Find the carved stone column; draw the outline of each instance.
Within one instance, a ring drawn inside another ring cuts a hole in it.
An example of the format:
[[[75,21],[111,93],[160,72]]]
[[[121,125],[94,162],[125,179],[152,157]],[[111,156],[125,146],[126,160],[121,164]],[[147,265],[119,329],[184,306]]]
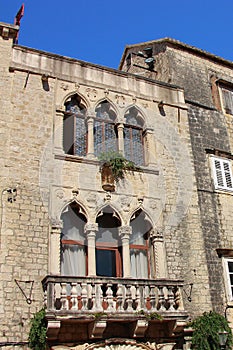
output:
[[[87,128],[88,134],[87,132],[88,137],[87,142],[87,157],[90,158],[94,158],[94,114],[93,112],[89,112],[87,118]]]
[[[60,273],[60,244],[62,225],[62,221],[57,219],[53,219],[52,222],[50,236],[50,247],[49,256],[49,273],[55,275],[59,275]]]
[[[60,110],[60,109],[56,111],[55,123],[54,138],[54,149],[55,153],[62,154],[64,154],[63,143],[63,125],[64,115],[63,110]]]
[[[146,148],[145,157],[145,161],[146,165],[151,166],[155,166],[156,162],[156,148],[155,144],[154,133],[152,129],[147,128],[145,131],[145,141]]]
[[[163,236],[161,232],[159,231],[153,231],[151,235],[151,241],[153,246],[154,256],[156,271],[156,278],[166,278],[168,277],[167,270],[167,264],[166,253]]]
[[[124,125],[121,123],[117,125],[118,137],[118,142],[119,152],[123,154],[124,154]]]
[[[129,240],[130,236],[132,233],[132,227],[130,226],[123,226],[119,228],[119,233],[121,238],[122,244],[122,251],[123,269],[123,277],[126,278],[130,277],[131,276],[130,261],[130,257]]]
[[[87,237],[88,255],[88,276],[96,276],[96,263],[95,244],[96,233],[98,230],[98,224],[86,224],[84,229]]]

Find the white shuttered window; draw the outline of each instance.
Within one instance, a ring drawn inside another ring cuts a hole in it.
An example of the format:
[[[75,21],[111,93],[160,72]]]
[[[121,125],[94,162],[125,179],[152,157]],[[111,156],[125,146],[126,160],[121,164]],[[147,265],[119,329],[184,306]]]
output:
[[[233,90],[225,88],[221,88],[222,94],[222,98],[223,106],[225,113],[233,115]]]
[[[225,266],[227,281],[228,296],[229,300],[233,300],[233,259],[231,258],[227,258],[229,259],[224,259],[225,261]]]
[[[220,158],[212,158],[213,170],[215,186],[216,188],[228,190],[233,190],[233,185],[231,167],[231,162],[228,160]]]

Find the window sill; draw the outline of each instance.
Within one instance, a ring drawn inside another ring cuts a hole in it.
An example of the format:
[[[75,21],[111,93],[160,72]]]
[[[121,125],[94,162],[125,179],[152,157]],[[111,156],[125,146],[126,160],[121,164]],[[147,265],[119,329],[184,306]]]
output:
[[[229,195],[233,195],[233,189],[227,189],[215,188],[214,191],[216,193]]]
[[[90,159],[90,158],[74,156],[75,155],[63,154],[55,154],[54,156],[56,160],[57,159],[65,161],[80,163],[89,164],[98,166],[100,165],[100,161],[96,158]],[[151,167],[146,166],[142,166],[140,167],[143,173],[151,174],[155,175],[159,175],[159,171]],[[136,170],[135,172],[137,172]]]

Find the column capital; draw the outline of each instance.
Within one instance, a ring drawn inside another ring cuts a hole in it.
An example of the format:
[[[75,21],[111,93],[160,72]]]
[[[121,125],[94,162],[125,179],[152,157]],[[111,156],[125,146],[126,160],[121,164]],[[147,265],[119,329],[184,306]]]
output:
[[[88,110],[86,114],[87,121],[92,121],[95,117],[96,115],[94,110]]]
[[[87,223],[84,228],[84,231],[87,235],[91,233],[96,233],[98,230],[98,224],[96,223]]]
[[[65,111],[65,106],[59,105],[56,107],[56,115],[58,115],[63,116]]]
[[[59,231],[60,233],[60,231],[63,227],[63,221],[57,218],[51,218],[50,223],[51,221],[51,228],[53,232]]]
[[[129,237],[132,233],[132,227],[128,225],[124,226],[119,227],[119,234],[121,238],[129,238]]]
[[[152,231],[151,229],[150,236],[152,243],[156,241],[162,241],[164,240],[163,233],[162,229],[153,229]]]

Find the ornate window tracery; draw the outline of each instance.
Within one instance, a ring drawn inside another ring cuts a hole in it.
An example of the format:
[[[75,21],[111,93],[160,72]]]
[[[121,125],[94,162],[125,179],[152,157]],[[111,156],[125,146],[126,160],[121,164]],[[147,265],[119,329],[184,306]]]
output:
[[[87,117],[87,110],[80,96],[75,94],[66,101],[65,106],[63,129],[63,148],[65,153],[82,157],[90,155],[97,157],[103,152],[116,151],[122,152],[126,159],[133,161],[137,165],[144,165],[145,161],[144,152],[144,120],[139,110],[134,106],[128,109],[125,114],[123,123],[117,123],[117,115],[112,105],[108,100],[104,100],[99,103],[95,109],[95,114]]]
[[[117,149],[117,134],[115,125],[116,115],[112,108],[110,103],[106,100],[102,101],[96,108],[95,113],[96,111],[96,117],[94,121],[94,153],[97,157],[101,152],[116,151]]]

